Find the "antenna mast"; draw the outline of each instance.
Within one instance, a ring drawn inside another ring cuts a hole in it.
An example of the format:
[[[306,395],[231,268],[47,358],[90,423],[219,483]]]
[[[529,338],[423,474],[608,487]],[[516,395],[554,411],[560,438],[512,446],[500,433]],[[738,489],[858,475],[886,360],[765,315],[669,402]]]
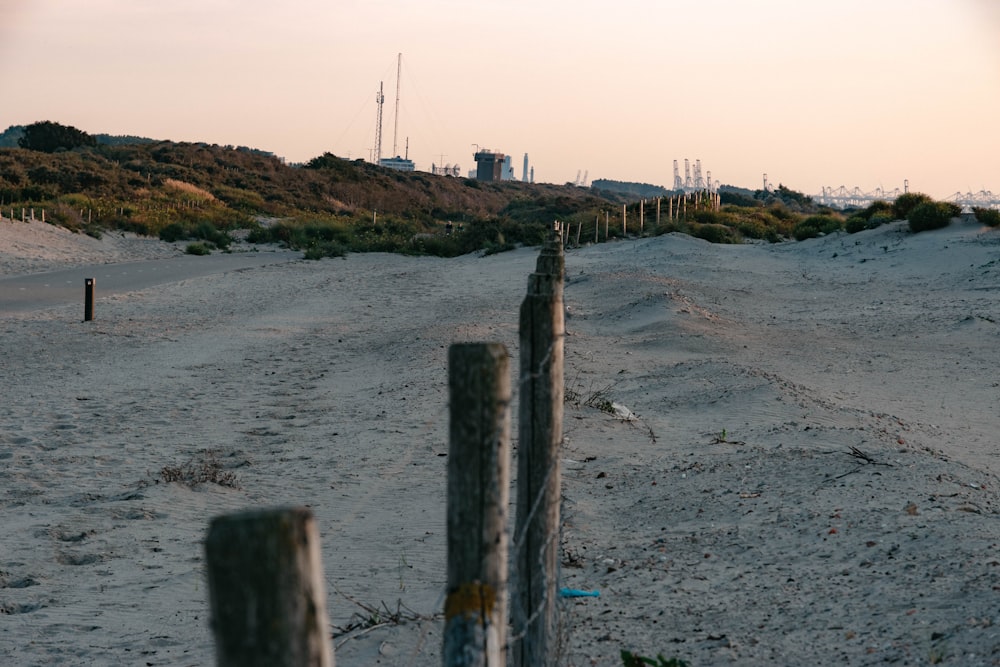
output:
[[[383,82],[380,81],[380,88],[377,95],[377,120],[375,146],[375,164],[379,164],[381,160],[382,122],[384,98],[383,89]]]
[[[397,145],[398,123],[398,119],[400,96],[400,86],[401,62],[402,54],[399,52],[397,62],[397,81],[395,107],[394,127],[393,148],[393,156],[398,156]]]

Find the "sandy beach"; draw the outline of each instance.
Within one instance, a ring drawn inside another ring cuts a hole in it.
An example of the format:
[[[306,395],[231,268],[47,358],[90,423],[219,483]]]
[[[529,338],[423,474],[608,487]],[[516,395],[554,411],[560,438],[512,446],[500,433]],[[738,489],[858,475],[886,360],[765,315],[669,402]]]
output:
[[[902,223],[795,243],[720,246],[677,234],[567,250],[562,585],[601,595],[562,601],[564,666],[619,665],[621,649],[708,665],[1000,665],[1000,374],[1000,234],[963,218],[946,229],[914,235]],[[82,323],[80,303],[0,317],[0,511],[0,665],[210,665],[214,663],[202,545],[210,518],[229,511],[288,505],[308,505],[318,518],[337,665],[439,665],[444,595],[448,345],[463,340],[507,344],[516,370],[518,310],[539,249],[525,248],[493,256],[450,259],[369,254],[312,262],[297,260],[97,299],[95,321]],[[99,240],[36,223],[0,221],[0,276],[20,275],[74,266],[176,256],[177,247],[149,239],[109,234]],[[165,481],[164,468],[217,469],[224,484]],[[382,603],[400,618],[364,631],[342,631]],[[628,418],[591,407],[597,397],[626,407]]]

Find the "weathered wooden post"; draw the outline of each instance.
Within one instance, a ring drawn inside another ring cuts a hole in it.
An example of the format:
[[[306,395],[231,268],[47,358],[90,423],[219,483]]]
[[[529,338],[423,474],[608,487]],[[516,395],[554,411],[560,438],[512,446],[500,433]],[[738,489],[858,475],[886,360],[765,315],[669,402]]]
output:
[[[564,258],[561,248],[549,243],[539,256],[535,273],[529,276],[528,293],[520,310],[520,361],[518,475],[512,582],[512,663],[518,667],[536,667],[554,664],[558,647],[557,596],[561,474],[559,466],[559,448],[562,441],[564,332],[563,292]]]
[[[511,391],[509,356],[505,346],[495,343],[465,343],[452,345],[449,350],[449,392],[450,414],[447,513],[447,592],[442,656],[445,667],[506,667],[508,545],[508,515],[510,472],[510,413]]]
[[[622,215],[622,233],[623,237],[627,237],[626,221],[627,219],[626,204],[623,204]]]
[[[218,667],[334,667],[334,656],[328,632],[325,585],[322,571],[318,531],[311,511],[304,507],[246,512],[216,517],[211,522],[205,545],[210,604]]]
[[[94,318],[94,300],[95,278],[85,278],[85,306],[84,321],[92,321]]]

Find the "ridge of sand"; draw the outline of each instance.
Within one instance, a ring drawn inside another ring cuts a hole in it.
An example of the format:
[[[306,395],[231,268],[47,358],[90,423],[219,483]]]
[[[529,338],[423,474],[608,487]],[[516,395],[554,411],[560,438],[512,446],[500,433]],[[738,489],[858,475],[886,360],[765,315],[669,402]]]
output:
[[[718,246],[678,235],[586,247],[567,255],[566,412],[563,496],[563,584],[602,595],[564,602],[564,665],[618,665],[620,649],[684,658],[691,664],[996,664],[1000,656],[1000,509],[996,353],[1000,339],[1000,235],[963,221],[943,230],[912,236],[899,226],[780,245]],[[265,267],[107,299],[94,323],[81,323],[73,306],[0,319],[5,400],[0,405],[0,506],[5,520],[0,547],[0,664],[212,664],[201,547],[210,517],[235,509],[292,504],[312,506],[319,521],[332,624],[345,627],[359,610],[346,596],[370,605],[403,603],[426,619],[336,638],[338,665],[439,665],[445,570],[445,479],[447,444],[447,346],[454,341],[499,340],[517,355],[517,312],[538,250],[524,249],[489,257],[419,258],[377,254]],[[239,486],[163,484],[160,469],[204,460],[208,449]],[[631,421],[586,406],[585,398],[598,392],[636,415]]]
[[[0,275],[20,275],[45,272],[79,265],[112,263],[171,257],[184,251],[176,244],[168,244],[154,238],[139,236],[129,232],[107,231],[99,239],[38,220],[22,222],[0,217]]]

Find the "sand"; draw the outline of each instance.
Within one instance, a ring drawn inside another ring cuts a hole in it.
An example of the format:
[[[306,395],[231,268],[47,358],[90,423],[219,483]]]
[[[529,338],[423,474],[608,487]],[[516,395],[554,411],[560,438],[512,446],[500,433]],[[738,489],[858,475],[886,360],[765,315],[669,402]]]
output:
[[[601,594],[563,601],[563,665],[617,665],[621,649],[685,659],[692,665],[911,664],[1000,665],[1000,467],[997,354],[1000,337],[1000,235],[965,219],[946,229],[911,236],[900,222],[867,232],[775,245],[717,246],[679,235],[590,246],[567,253],[566,417],[563,462],[563,585]],[[80,323],[78,303],[0,318],[0,495],[0,665],[213,665],[202,544],[212,516],[251,507],[309,505],[318,519],[338,665],[438,665],[443,622],[447,437],[447,347],[455,341],[500,341],[517,354],[517,314],[538,250],[529,248],[487,257],[419,258],[372,254],[316,262],[296,261],[98,299],[96,321]],[[175,247],[140,238],[95,241],[41,224],[0,223],[0,274],[175,254]],[[215,463],[233,484],[164,482],[163,468]],[[342,634],[364,608],[405,605],[400,622]],[[633,415],[628,419],[587,405],[612,400]]]

